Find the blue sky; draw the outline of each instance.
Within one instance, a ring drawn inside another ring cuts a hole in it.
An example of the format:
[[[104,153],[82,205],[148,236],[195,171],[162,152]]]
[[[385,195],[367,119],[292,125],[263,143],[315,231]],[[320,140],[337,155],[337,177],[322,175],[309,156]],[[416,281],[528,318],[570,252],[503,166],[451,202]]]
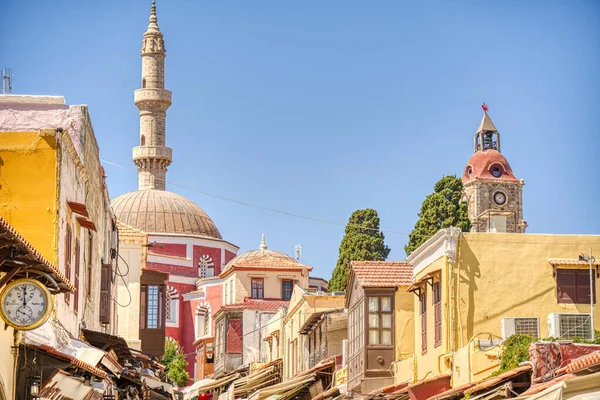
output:
[[[246,250],[258,248],[261,233],[266,233],[269,248],[291,253],[295,244],[304,245],[303,261],[315,267],[315,273],[328,279],[336,261],[344,227],[290,217],[227,202],[169,184],[174,183],[267,207],[344,223],[355,209],[373,207],[380,213],[382,228],[405,233],[413,228],[421,202],[441,176],[461,173],[472,152],[472,137],[482,117],[481,102],[489,104],[491,117],[502,134],[502,149],[517,177],[525,179],[524,212],[531,233],[600,233],[598,155],[600,129],[596,126],[600,107],[600,1],[457,1],[431,2],[375,1],[175,1],[157,0],[159,24],[167,42],[166,87],[173,92],[173,104],[167,115],[167,144],[175,150],[168,176],[168,188],[194,200],[213,218],[224,238]],[[103,159],[126,168],[105,164],[112,197],[137,188],[137,172],[131,160],[131,149],[139,140],[139,120],[132,93],[140,84],[142,34],[147,27],[150,1],[4,0],[0,17],[0,67],[13,67],[13,93],[63,95],[69,104],[88,104]],[[392,249],[389,259],[403,259],[407,235],[386,234],[386,242]]]

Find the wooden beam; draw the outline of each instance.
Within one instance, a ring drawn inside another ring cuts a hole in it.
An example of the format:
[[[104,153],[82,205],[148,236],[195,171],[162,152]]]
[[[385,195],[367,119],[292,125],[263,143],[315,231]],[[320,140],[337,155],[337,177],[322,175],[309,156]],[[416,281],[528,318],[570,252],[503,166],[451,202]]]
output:
[[[1,288],[11,279],[22,269],[22,266],[15,266],[13,269],[8,272],[5,276],[0,279],[0,288]]]

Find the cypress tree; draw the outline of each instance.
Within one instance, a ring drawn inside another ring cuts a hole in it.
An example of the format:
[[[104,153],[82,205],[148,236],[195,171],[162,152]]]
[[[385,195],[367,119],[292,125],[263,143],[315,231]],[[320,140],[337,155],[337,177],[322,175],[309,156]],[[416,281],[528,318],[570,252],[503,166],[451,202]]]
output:
[[[344,291],[346,287],[351,261],[382,261],[386,259],[389,254],[390,250],[384,243],[385,236],[380,230],[380,220],[376,210],[372,209],[361,209],[353,212],[345,228],[345,234],[341,242],[339,249],[339,256],[328,287],[330,292],[337,291]]]

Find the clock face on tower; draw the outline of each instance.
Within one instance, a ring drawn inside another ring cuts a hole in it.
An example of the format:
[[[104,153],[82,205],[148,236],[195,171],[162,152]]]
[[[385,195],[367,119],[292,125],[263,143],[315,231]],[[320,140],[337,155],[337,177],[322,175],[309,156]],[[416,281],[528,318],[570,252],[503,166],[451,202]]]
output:
[[[506,195],[502,192],[498,191],[493,194],[493,199],[494,203],[500,206],[504,205],[506,202]]]
[[[39,281],[32,279],[18,279],[8,284],[4,290],[0,294],[0,315],[7,324],[19,330],[29,330],[37,328],[45,322],[48,318],[52,309],[52,305],[51,296],[47,288]]]

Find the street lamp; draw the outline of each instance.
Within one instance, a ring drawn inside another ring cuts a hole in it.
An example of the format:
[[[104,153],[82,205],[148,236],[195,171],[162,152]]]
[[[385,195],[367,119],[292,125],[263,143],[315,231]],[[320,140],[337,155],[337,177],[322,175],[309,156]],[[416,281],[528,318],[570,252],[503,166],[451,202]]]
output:
[[[590,284],[590,313],[591,329],[592,341],[595,337],[594,324],[594,284],[593,267],[595,260],[594,256],[592,254],[592,249],[590,246],[589,252],[589,256],[587,257],[582,254],[578,257],[580,261],[589,262]]]
[[[41,376],[37,375],[35,375],[31,377],[30,395],[32,399],[36,399],[40,397],[39,388],[40,390],[41,382]]]

